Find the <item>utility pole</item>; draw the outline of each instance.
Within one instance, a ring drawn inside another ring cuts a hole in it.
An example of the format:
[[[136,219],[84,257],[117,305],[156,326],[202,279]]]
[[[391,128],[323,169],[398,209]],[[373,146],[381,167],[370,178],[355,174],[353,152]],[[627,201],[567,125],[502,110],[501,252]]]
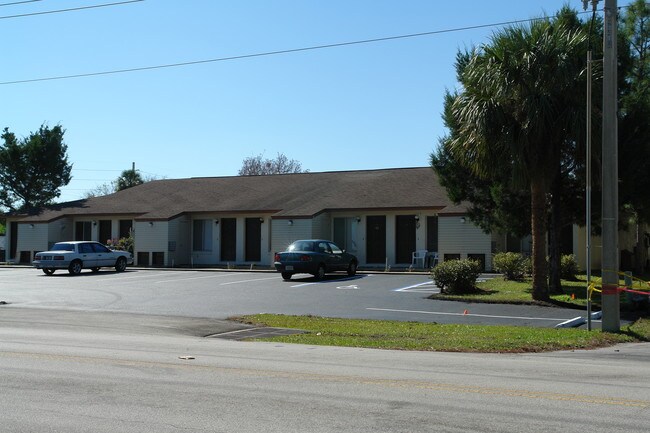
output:
[[[592,305],[590,289],[591,285],[591,236],[592,232],[591,209],[592,163],[591,157],[592,153],[592,64],[591,33],[599,0],[591,0],[592,8],[592,17],[590,26],[588,50],[587,53],[587,75],[586,128],[586,189],[585,193],[586,199],[586,255],[585,266],[587,282],[586,288],[587,302],[587,320],[588,330],[592,331]],[[584,11],[588,9],[590,0],[583,0]]]
[[[618,332],[620,328],[620,310],[618,286],[619,253],[618,242],[618,141],[617,102],[617,0],[605,0],[604,14],[603,63],[603,120],[602,143],[602,330],[609,332]]]

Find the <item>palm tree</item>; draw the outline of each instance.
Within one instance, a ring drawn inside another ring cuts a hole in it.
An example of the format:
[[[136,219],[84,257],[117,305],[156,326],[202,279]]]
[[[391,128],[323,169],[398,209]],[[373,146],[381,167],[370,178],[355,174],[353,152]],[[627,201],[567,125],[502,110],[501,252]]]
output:
[[[585,67],[584,62],[586,35],[579,29],[570,29],[557,22],[546,19],[534,21],[529,26],[510,26],[496,33],[488,44],[458,59],[459,78],[462,88],[455,96],[451,105],[454,127],[447,144],[454,156],[477,175],[489,179],[492,172],[507,164],[511,169],[513,183],[529,189],[531,196],[531,219],[533,275],[533,300],[548,300],[546,223],[549,193],[562,161],[562,150],[567,141],[575,141],[575,132],[584,113],[576,109],[576,97],[583,89],[580,79]]]
[[[115,182],[115,190],[119,191],[133,187],[141,184],[145,182],[138,170],[131,169],[129,170],[124,170]]]

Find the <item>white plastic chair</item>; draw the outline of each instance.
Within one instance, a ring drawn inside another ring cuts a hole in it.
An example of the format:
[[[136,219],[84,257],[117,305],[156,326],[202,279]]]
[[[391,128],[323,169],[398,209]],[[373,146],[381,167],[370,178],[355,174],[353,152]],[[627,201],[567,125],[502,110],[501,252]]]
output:
[[[417,262],[421,260],[421,268],[424,268],[428,251],[426,250],[418,250],[412,253],[412,260],[411,265],[412,267],[416,267]]]
[[[428,253],[429,262],[431,267],[435,267],[439,262],[439,257],[438,252],[432,252]]]

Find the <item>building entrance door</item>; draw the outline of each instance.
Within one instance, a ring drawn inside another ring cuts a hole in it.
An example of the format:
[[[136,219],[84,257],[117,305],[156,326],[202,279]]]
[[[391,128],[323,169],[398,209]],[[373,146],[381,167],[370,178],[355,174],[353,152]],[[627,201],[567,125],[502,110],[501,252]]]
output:
[[[386,259],[386,218],[383,214],[382,216],[367,216],[366,221],[366,258],[367,263],[384,263]]]
[[[415,215],[398,215],[396,218],[396,263],[404,264],[412,262],[412,254],[416,248],[416,224]]]

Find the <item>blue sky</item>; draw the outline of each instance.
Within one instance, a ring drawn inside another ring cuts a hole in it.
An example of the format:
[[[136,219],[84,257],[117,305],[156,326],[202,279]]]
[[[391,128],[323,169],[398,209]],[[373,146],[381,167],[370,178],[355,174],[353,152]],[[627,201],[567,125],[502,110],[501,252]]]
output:
[[[445,132],[440,116],[444,91],[456,87],[454,61],[457,50],[486,42],[499,26],[363,44],[128,73],[13,84],[6,82],[198,61],[523,20],[554,13],[565,3],[582,11],[582,0],[467,0],[460,2],[419,0],[149,0],[117,6],[13,18],[7,16],[116,2],[120,0],[44,0],[2,7],[16,0],[0,0],[0,38],[3,46],[0,73],[0,125],[23,137],[44,123],[63,125],[70,163],[74,163],[72,183],[62,189],[61,201],[76,200],[98,185],[112,181],[134,162],[143,175],[170,178],[236,175],[245,157],[261,154],[271,159],[281,152],[312,172],[424,166]],[[619,0],[618,6],[626,6],[629,0]]]

